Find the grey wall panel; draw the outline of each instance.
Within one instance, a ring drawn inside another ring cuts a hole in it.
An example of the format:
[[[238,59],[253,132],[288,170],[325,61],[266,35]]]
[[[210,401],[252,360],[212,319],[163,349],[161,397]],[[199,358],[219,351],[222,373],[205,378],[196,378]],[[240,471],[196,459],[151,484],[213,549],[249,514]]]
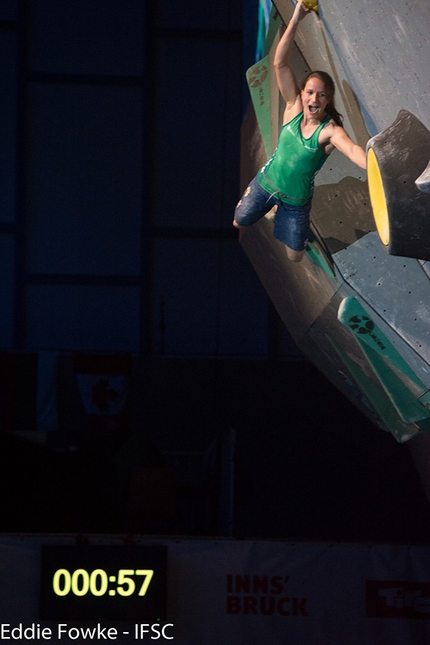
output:
[[[0,33],[0,93],[1,97],[0,108],[0,222],[10,222],[14,220],[15,216],[16,165],[16,100],[17,96],[16,85],[16,37],[14,33]]]
[[[427,0],[415,0],[411,3],[400,0],[392,0],[388,3],[378,3],[371,0],[345,0],[341,2],[328,0],[319,6],[319,17],[313,16],[305,21],[298,34],[299,46],[306,51],[306,58],[313,69],[321,68],[334,73],[339,88],[341,79],[345,78],[358,99],[368,132],[372,136],[388,127],[395,119],[400,109],[407,109],[420,119],[426,126],[430,127],[430,92],[428,59],[430,50],[429,36],[430,6]]]
[[[139,351],[139,305],[140,297],[138,289],[121,287],[70,286],[66,285],[56,286],[30,285],[27,289],[27,332],[26,344],[29,349],[39,350],[44,349],[111,352],[118,351]]]
[[[142,92],[136,88],[121,89],[115,88],[67,86],[48,86],[33,84],[31,99],[32,118],[30,144],[30,167],[28,245],[29,268],[31,272],[85,274],[138,274],[140,269],[140,233],[142,174],[141,110]]]
[[[405,357],[409,364],[414,366],[414,370],[428,386],[430,382],[430,370],[424,363],[430,364],[430,326],[429,279],[417,260],[390,255],[383,249],[377,233],[373,232],[363,237],[347,248],[335,254],[334,259],[346,282],[360,295],[388,326],[388,333],[396,339],[397,334],[414,351],[408,356],[408,350],[399,339],[392,341],[399,353],[406,353]],[[414,353],[419,357],[420,368],[415,364]]]
[[[140,0],[66,0],[62,3],[55,0],[43,0],[43,2],[32,1],[31,64],[32,71],[45,72],[84,74],[137,75],[143,74],[143,61],[144,3]]]
[[[333,273],[324,271],[306,256],[301,263],[294,263],[287,259],[286,246],[273,237],[273,221],[264,216],[254,227],[244,228],[240,231],[240,241],[243,248],[253,265],[262,283],[295,342],[299,345],[305,333],[326,307],[338,287]]]
[[[400,108],[408,109],[429,127],[430,103],[429,72],[428,60],[430,51],[429,35],[430,5],[426,0],[416,0],[412,3],[395,0],[387,4],[363,0],[359,3],[350,0],[340,5],[332,1],[324,10],[322,16],[323,22],[346,69],[351,85],[358,96],[364,112],[368,115],[367,124],[371,135],[384,129],[394,121]]]
[[[234,150],[235,146],[232,142],[237,142],[236,151],[239,156],[241,78],[237,62],[240,56],[240,43],[228,43],[209,40],[175,41],[161,41],[159,59],[161,68],[170,71],[159,78],[158,120],[156,133],[157,145],[156,173],[157,179],[158,225],[209,228],[224,226],[230,228],[233,210],[238,197],[238,161],[226,156],[226,149]]]

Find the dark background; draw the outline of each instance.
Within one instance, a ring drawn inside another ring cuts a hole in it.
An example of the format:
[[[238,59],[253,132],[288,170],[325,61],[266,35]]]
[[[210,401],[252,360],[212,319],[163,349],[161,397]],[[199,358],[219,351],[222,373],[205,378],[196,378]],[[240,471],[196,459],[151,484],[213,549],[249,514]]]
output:
[[[230,534],[239,537],[426,542],[430,527],[427,503],[405,447],[375,428],[323,379],[292,344],[240,247],[230,221],[239,194],[240,126],[249,103],[243,71],[254,62],[258,2],[225,0],[208,5],[192,1],[90,0],[7,0],[0,6],[0,224],[1,470],[0,532],[160,532],[197,535]],[[77,393],[73,356],[77,353],[129,356],[129,407],[121,418],[88,419]],[[234,487],[226,483],[225,449],[234,438]],[[139,474],[138,497],[154,500],[144,508],[130,502],[136,467]],[[226,523],[225,498],[234,489],[234,532]]]

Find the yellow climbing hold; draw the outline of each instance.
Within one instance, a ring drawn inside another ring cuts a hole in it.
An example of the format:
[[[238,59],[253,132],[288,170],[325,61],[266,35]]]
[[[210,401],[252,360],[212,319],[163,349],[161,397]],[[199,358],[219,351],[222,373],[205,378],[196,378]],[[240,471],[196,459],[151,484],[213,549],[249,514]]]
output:
[[[318,4],[317,0],[303,0],[303,5],[306,9],[311,10],[316,12],[318,9]]]
[[[383,182],[377,159],[374,150],[370,147],[367,153],[367,170],[369,194],[373,212],[374,218],[379,236],[384,245],[388,245],[390,241],[390,229],[388,209]]]

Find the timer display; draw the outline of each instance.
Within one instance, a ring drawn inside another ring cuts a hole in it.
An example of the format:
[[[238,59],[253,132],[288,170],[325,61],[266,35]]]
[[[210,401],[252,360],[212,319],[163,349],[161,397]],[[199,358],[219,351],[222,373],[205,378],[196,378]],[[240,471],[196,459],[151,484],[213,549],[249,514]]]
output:
[[[167,595],[167,546],[73,546],[43,545],[42,549],[41,564],[41,589],[40,618],[46,620],[96,620],[107,619],[148,621],[165,619]]]
[[[54,573],[52,584],[54,593],[58,596],[65,596],[72,592],[75,596],[85,596],[88,592],[95,596],[103,596],[107,592],[112,596],[119,594],[122,596],[129,596],[137,591],[136,584],[134,580],[134,576],[144,576],[142,584],[138,590],[138,596],[145,596],[154,573],[154,570],[144,569],[125,569],[119,570],[118,575],[108,575],[106,571],[102,569],[95,569],[90,573],[84,569],[78,569],[71,573],[66,569],[61,568]],[[116,582],[118,586],[114,589],[108,589],[110,582]]]

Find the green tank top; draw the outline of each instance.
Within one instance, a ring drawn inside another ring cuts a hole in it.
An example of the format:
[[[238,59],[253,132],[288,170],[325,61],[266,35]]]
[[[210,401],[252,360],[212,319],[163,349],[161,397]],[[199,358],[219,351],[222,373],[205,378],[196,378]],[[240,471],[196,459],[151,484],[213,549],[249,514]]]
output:
[[[325,120],[317,128],[310,138],[306,139],[302,136],[300,125],[303,118],[303,111],[282,127],[279,138],[277,148],[272,156],[259,172],[257,176],[259,184],[267,191],[272,194],[276,193],[281,200],[287,203],[295,205],[304,205],[312,199],[314,184],[314,176],[324,163],[328,157],[321,149],[318,143],[319,134],[323,127],[330,121],[331,117],[327,115]]]

